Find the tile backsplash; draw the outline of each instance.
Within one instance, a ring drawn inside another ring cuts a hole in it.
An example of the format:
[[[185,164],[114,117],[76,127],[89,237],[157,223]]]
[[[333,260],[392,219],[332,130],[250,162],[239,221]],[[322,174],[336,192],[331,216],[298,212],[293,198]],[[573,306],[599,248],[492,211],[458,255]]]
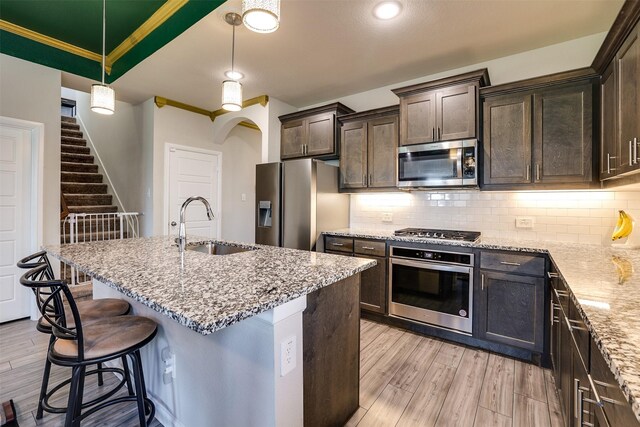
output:
[[[640,191],[597,191],[509,192],[482,192],[468,191],[352,194],[351,198],[351,209],[350,224],[352,228],[391,230],[407,227],[454,229],[480,231],[485,237],[500,237],[521,240],[560,241],[607,245],[611,242],[610,237],[616,222],[619,209],[623,209],[637,220],[635,225],[640,228]],[[516,228],[516,217],[533,218],[533,228]]]

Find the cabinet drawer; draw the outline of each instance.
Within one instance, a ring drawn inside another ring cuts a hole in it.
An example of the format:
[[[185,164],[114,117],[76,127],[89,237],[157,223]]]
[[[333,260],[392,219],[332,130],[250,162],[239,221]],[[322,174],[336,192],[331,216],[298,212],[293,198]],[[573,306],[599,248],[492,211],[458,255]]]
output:
[[[523,274],[544,277],[545,269],[545,260],[543,257],[510,253],[492,252],[481,252],[481,268],[502,271],[519,274]]]
[[[640,424],[633,413],[631,406],[627,401],[611,370],[605,361],[600,351],[593,340],[591,342],[591,375],[595,386],[602,401],[604,402],[603,411],[609,426],[619,426],[638,427]]]
[[[386,256],[386,242],[382,241],[361,240],[357,239],[354,242],[354,251],[356,254],[369,255],[384,257]]]
[[[349,238],[337,237],[333,237],[327,236],[325,242],[326,243],[325,248],[326,250],[344,252],[349,252],[349,253],[353,252],[353,239]]]
[[[586,367],[589,367],[590,345],[590,334],[578,310],[573,301],[569,300],[569,310],[567,318],[571,326],[571,331],[574,338],[579,353]]]

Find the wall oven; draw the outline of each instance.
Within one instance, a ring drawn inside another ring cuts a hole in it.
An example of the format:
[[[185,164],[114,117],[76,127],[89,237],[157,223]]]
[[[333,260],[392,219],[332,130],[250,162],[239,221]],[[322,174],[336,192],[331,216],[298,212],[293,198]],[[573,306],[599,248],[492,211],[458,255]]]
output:
[[[444,252],[446,251],[391,246],[390,251],[389,288],[389,314],[469,334],[472,333],[473,277],[474,254],[468,253]]]
[[[398,176],[397,185],[401,188],[423,187],[478,186],[477,173],[477,140],[463,140],[398,147]]]

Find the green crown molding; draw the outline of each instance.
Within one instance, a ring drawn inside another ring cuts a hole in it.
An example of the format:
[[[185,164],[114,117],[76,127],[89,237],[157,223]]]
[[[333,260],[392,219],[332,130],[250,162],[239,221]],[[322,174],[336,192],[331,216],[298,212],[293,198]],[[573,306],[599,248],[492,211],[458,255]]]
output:
[[[53,0],[35,2],[20,0],[3,0],[0,6],[0,52],[6,54],[99,81],[101,74],[101,22],[102,2],[95,0],[72,1],[64,0]],[[107,0],[107,70],[106,83],[112,83],[136,65],[172,40],[226,1],[222,0]]]

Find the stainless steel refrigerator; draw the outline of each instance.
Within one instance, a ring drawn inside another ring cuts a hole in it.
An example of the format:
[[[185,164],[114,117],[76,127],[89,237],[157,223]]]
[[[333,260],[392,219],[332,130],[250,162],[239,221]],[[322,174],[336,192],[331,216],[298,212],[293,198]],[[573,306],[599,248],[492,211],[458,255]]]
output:
[[[255,229],[256,243],[296,249],[315,250],[320,232],[349,227],[349,195],[338,193],[338,167],[314,159],[302,159],[283,162],[269,163],[256,165],[256,222]]]

